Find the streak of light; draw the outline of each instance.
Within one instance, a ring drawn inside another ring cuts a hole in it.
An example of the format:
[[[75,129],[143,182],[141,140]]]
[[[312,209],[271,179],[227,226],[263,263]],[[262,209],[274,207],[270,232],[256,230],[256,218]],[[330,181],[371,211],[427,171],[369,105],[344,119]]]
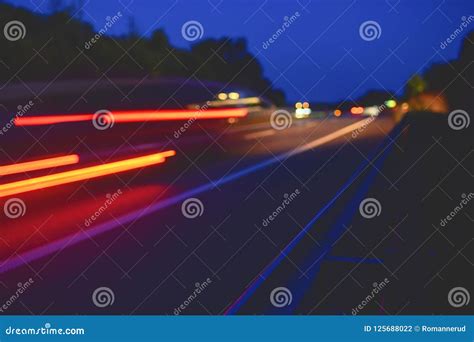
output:
[[[68,165],[75,164],[79,163],[79,156],[74,154],[75,155],[69,155],[58,157],[49,158],[38,160],[33,161],[25,162],[2,166],[0,166],[0,176],[2,176],[26,172],[51,168]]]
[[[135,122],[158,121],[163,121],[184,120],[193,119],[197,120],[204,119],[214,119],[244,117],[248,114],[248,110],[244,108],[224,108],[222,109],[192,110],[187,109],[183,110],[162,110],[152,111],[146,110],[128,111],[112,112],[108,119],[116,123]],[[55,115],[41,116],[17,117],[14,122],[16,126],[28,126],[49,125],[53,124],[77,122],[92,121],[95,114],[72,114],[70,115]]]
[[[157,164],[164,162],[166,157],[170,157],[176,154],[174,150],[167,151],[129,159],[84,168],[42,176],[0,185],[0,198],[21,193],[42,189],[99,177],[140,168]]]
[[[70,247],[75,245],[82,241],[101,234],[149,215],[179,203],[188,198],[213,190],[218,186],[226,184],[273,165],[281,162],[290,157],[310,150],[315,142],[319,145],[322,145],[324,140],[328,141],[322,137],[299,148],[277,155],[250,166],[226,175],[222,177],[188,190],[182,193],[153,204],[153,205],[130,212],[108,221],[90,229],[86,232],[83,231],[53,242],[47,244],[9,259],[1,263],[0,274],[21,266],[28,262],[31,262],[40,258],[54,253],[65,248],[64,246]],[[366,126],[373,119],[370,118],[362,120],[331,133],[333,140],[356,129]]]

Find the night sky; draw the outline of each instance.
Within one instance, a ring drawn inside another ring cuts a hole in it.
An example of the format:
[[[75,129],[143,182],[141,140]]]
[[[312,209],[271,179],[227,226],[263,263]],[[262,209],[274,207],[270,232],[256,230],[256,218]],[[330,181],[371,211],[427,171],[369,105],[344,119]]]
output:
[[[384,89],[400,95],[406,81],[413,73],[422,72],[434,63],[440,63],[457,57],[463,39],[469,31],[474,30],[473,20],[456,39],[443,50],[440,46],[463,22],[462,16],[474,15],[474,0],[246,0],[108,0],[92,1],[84,0],[85,7],[81,17],[93,24],[98,31],[103,26],[107,17],[120,11],[125,15],[109,32],[119,34],[127,32],[129,28],[129,17],[134,17],[139,34],[148,35],[156,28],[164,28],[174,46],[185,48],[191,45],[181,34],[181,26],[191,19],[201,23],[204,29],[203,39],[225,37],[244,37],[248,40],[249,48],[263,64],[266,76],[285,92],[288,100],[333,101],[355,98],[372,89]],[[372,42],[361,39],[359,32],[360,24],[369,20],[375,21],[381,26],[381,36]],[[27,7],[38,12],[47,13],[51,8],[49,0],[10,0],[6,2]],[[261,46],[284,24],[284,17],[294,15],[297,11],[300,15],[272,45],[265,49]]]

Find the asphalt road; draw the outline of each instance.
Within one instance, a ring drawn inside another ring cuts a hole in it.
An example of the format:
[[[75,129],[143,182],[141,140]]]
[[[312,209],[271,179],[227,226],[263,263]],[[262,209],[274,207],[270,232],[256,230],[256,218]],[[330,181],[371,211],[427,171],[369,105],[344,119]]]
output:
[[[382,291],[364,305],[361,314],[414,313],[450,313],[444,291],[448,284],[436,285],[441,266],[452,258],[467,265],[455,267],[457,277],[471,263],[466,249],[472,239],[466,231],[445,237],[455,246],[446,251],[436,246],[424,250],[427,238],[439,233],[426,222],[438,224],[438,219],[450,210],[451,203],[441,203],[437,196],[430,208],[441,213],[417,214],[418,206],[431,205],[419,200],[424,196],[432,197],[433,185],[454,168],[469,182],[472,170],[458,165],[471,158],[469,145],[455,156],[443,155],[449,162],[428,180],[419,162],[442,145],[430,140],[432,136],[417,141],[418,149],[408,142],[413,135],[410,123],[396,126],[388,116],[373,120],[345,115],[318,119],[294,120],[290,128],[274,130],[267,121],[251,120],[231,125],[225,122],[197,122],[179,138],[172,136],[173,128],[156,125],[116,126],[102,133],[82,126],[61,125],[51,128],[29,128],[15,133],[15,139],[39,140],[36,144],[22,144],[8,150],[10,154],[46,150],[50,153],[67,149],[79,153],[90,163],[115,159],[124,156],[173,149],[177,153],[165,163],[143,169],[18,195],[27,206],[24,216],[14,219],[1,217],[0,283],[5,301],[30,278],[35,282],[4,312],[17,314],[350,314],[377,287]],[[359,204],[370,196],[381,201],[381,211],[373,219],[360,216]],[[103,308],[92,299],[94,291],[105,286],[115,299]],[[105,210],[100,210],[111,196],[115,199]],[[65,143],[42,146],[57,138]],[[197,205],[182,209],[189,199]],[[404,183],[418,169],[422,173]],[[413,193],[417,183],[420,193]],[[410,297],[415,292],[418,302]]]

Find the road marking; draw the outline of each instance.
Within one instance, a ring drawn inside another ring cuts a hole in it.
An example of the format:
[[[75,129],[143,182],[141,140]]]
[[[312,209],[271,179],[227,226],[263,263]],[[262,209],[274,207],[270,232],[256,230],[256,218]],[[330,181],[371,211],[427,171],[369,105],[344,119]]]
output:
[[[344,135],[370,124],[375,119],[369,118],[362,120],[350,125],[315,140],[293,150],[293,154],[298,154],[309,150],[319,146],[323,145]]]
[[[245,135],[244,138],[246,140],[251,140],[265,137],[270,136],[275,134],[275,130],[273,129],[269,129],[263,131],[252,133]]]

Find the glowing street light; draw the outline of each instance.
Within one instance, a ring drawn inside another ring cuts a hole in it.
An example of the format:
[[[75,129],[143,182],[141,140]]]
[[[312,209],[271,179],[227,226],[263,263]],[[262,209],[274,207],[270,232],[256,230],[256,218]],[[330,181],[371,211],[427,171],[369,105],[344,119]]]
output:
[[[389,108],[395,108],[397,104],[398,103],[394,100],[393,99],[385,101],[385,105]]]

